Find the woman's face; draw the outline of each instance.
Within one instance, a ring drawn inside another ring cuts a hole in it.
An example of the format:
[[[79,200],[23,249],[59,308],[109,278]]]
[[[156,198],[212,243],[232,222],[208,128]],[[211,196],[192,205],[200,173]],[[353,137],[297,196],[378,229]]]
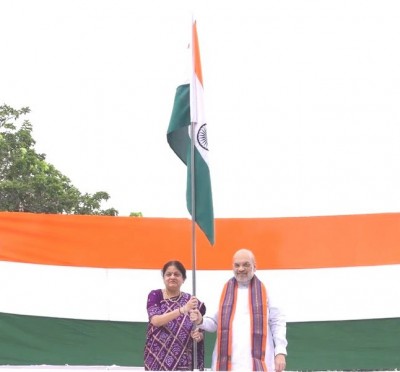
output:
[[[174,266],[169,266],[165,272],[163,277],[166,289],[173,291],[179,290],[181,286],[184,282],[184,279],[181,272]]]

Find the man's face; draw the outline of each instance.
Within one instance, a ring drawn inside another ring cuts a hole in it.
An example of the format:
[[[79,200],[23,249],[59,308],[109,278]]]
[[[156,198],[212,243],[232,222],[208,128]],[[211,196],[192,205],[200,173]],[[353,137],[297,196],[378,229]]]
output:
[[[250,255],[244,252],[236,254],[233,258],[233,269],[235,277],[238,283],[245,284],[249,283],[253,277],[255,272],[255,265],[254,261]]]

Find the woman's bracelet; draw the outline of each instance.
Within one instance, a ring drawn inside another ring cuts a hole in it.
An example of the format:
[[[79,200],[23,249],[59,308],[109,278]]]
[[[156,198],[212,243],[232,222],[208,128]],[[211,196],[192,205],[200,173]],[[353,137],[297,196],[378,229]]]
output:
[[[187,311],[185,311],[185,307],[183,306],[179,308],[179,313],[182,315],[186,315],[187,313]],[[182,311],[180,310],[183,309]]]

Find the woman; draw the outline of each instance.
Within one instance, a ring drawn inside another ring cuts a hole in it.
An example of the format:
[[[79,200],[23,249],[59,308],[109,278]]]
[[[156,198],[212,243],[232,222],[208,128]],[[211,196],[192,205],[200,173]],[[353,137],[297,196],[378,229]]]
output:
[[[153,290],[149,293],[147,303],[147,310],[149,318],[144,355],[144,364],[145,370],[183,370],[204,369],[204,335],[203,331],[193,331],[193,324],[190,318],[190,312],[197,307],[203,316],[206,310],[205,305],[189,294],[181,291],[180,289],[186,278],[186,268],[178,261],[169,261],[163,267],[162,272],[165,288],[161,289]],[[193,342],[197,342],[197,366],[193,366]]]

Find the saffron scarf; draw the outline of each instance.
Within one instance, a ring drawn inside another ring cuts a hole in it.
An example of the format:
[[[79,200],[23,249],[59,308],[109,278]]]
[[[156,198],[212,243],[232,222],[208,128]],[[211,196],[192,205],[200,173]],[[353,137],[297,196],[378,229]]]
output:
[[[253,370],[258,371],[266,371],[265,357],[267,334],[267,294],[266,289],[262,282],[254,275],[249,285],[249,307],[251,330],[251,352],[253,364]],[[238,285],[236,280],[233,276],[225,285],[222,292],[220,300],[219,308],[217,338],[217,354],[216,369],[226,371],[231,370],[232,340],[232,323],[235,315]]]

